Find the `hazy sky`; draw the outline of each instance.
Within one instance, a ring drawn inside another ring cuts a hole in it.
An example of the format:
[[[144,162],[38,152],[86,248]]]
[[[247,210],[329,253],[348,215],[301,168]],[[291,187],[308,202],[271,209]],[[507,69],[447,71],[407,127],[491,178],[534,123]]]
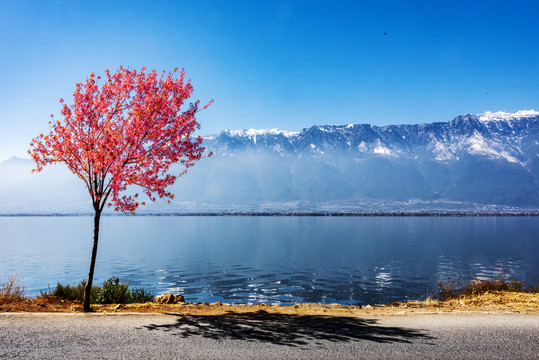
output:
[[[84,81],[91,72],[101,75],[106,67],[114,71],[120,66],[171,71],[176,66],[185,69],[195,88],[194,98],[204,103],[212,98],[216,101],[209,110],[198,114],[202,125],[201,134],[218,133],[223,129],[274,128],[297,130],[317,124],[371,123],[377,125],[447,121],[461,114],[504,110],[539,109],[539,1],[478,1],[264,1],[52,1],[0,0],[0,162],[13,155],[25,156],[31,138],[48,129],[49,114],[60,115],[59,97],[71,104],[75,83]]]

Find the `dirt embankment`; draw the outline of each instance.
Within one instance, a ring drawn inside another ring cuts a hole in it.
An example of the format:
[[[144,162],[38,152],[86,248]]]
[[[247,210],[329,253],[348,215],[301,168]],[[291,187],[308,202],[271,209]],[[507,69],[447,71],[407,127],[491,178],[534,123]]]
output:
[[[464,297],[441,302],[432,300],[401,302],[379,305],[349,306],[334,304],[298,304],[291,306],[285,306],[261,304],[249,305],[245,304],[237,305],[218,303],[209,304],[205,303],[192,303],[167,305],[154,303],[117,305],[92,305],[92,311],[102,313],[175,313],[195,315],[216,315],[230,313],[247,313],[260,311],[279,314],[347,316],[359,316],[367,314],[378,315],[404,315],[412,313],[465,312],[514,312],[539,314],[539,294],[514,292],[488,292],[480,295]],[[30,300],[10,301],[0,301],[0,312],[52,312],[73,313],[82,312],[82,303],[50,298],[38,298]]]

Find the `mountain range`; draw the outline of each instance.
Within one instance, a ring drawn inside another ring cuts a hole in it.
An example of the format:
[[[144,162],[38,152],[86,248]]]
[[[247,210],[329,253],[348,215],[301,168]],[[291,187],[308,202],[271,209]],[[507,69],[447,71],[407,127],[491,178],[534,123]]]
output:
[[[318,125],[295,132],[275,129],[261,130],[225,130],[219,134],[204,136],[204,146],[214,154],[201,160],[171,187],[176,196],[171,206],[157,202],[141,208],[141,212],[341,212],[361,213],[382,212],[539,212],[539,111],[528,110],[514,113],[488,112],[479,115],[465,114],[450,121],[424,124],[377,126],[366,124],[354,124],[338,126]],[[13,158],[0,163],[0,213],[39,213],[90,212],[89,197],[78,179],[57,166],[36,175],[29,172],[33,165],[30,160]]]

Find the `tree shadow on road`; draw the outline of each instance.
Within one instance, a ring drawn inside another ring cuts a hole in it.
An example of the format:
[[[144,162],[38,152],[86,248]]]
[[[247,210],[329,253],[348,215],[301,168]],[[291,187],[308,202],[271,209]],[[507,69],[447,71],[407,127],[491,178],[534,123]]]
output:
[[[195,335],[213,339],[226,339],[267,342],[280,345],[295,346],[305,345],[312,341],[324,340],[334,342],[346,342],[363,340],[384,343],[398,342],[403,343],[410,343],[415,340],[430,340],[434,338],[418,330],[395,327],[386,327],[377,325],[378,321],[374,319],[362,319],[351,317],[275,314],[271,314],[264,311],[258,311],[249,313],[229,313],[222,315],[209,315],[205,316],[170,314],[168,315],[178,317],[174,323],[166,324],[152,324],[143,326],[149,330],[154,331],[158,330],[167,331],[184,338]]]

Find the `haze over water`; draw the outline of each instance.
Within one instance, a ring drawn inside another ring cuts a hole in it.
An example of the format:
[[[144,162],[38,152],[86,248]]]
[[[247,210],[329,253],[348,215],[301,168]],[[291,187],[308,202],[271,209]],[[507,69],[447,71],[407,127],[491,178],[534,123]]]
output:
[[[290,304],[301,302],[314,302],[354,304],[378,303],[410,299],[420,299],[436,293],[438,280],[455,280],[464,284],[475,278],[496,278],[500,275],[525,281],[527,286],[535,285],[539,279],[539,241],[539,217],[274,217],[235,217],[105,216],[102,221],[94,282],[99,284],[112,276],[117,276],[132,287],[143,287],[158,294],[169,292],[184,294],[188,302],[273,303]],[[32,296],[59,283],[76,284],[87,277],[90,258],[93,217],[0,217],[0,236],[2,247],[0,254],[0,277],[16,273]]]

